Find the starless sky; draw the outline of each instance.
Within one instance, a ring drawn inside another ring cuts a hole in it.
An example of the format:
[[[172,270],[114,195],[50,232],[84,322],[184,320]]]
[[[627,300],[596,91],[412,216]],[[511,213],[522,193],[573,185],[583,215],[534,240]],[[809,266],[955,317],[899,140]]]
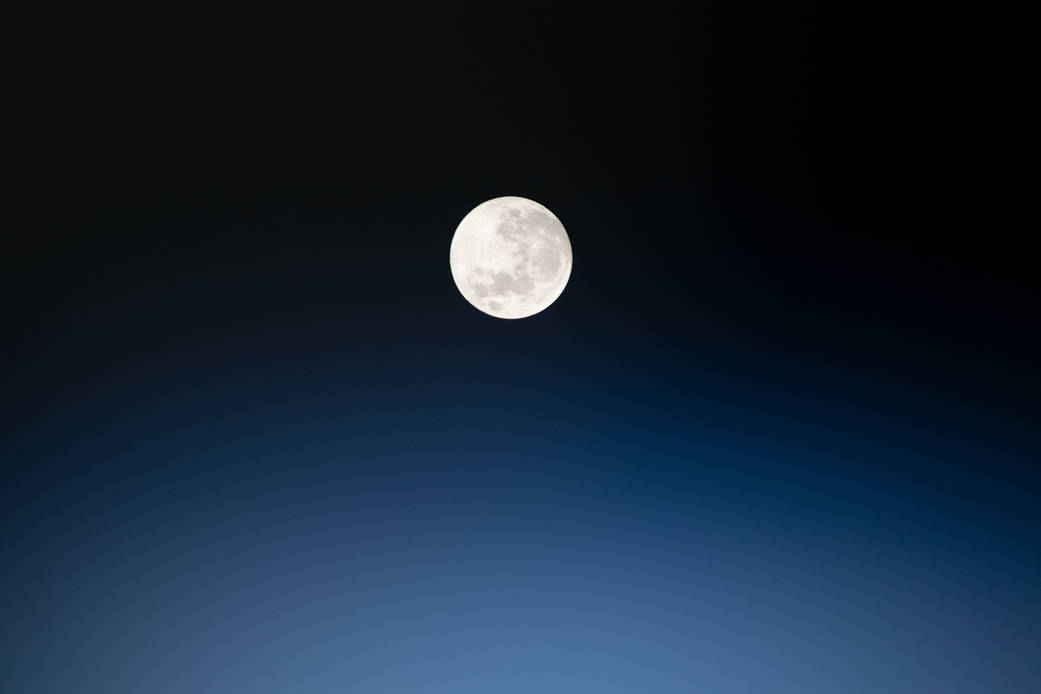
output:
[[[444,5],[260,3],[235,5],[35,3],[12,18],[1,218],[7,297],[0,500],[0,690],[14,694],[520,693],[753,692],[902,694],[1035,691],[1041,678],[1041,535],[1035,275],[1016,229],[996,224],[982,198],[986,148],[971,110],[984,78],[966,39],[974,18],[807,3],[712,2],[673,6],[579,3]],[[447,267],[452,231],[475,204],[505,194],[539,200],[563,221],[575,252],[565,293],[543,313],[517,322],[492,319],[466,304]]]

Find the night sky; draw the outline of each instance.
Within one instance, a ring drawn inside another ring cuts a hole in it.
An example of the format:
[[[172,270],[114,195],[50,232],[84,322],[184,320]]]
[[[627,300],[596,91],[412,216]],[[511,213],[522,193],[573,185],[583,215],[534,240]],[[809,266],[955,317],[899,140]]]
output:
[[[1041,691],[1041,416],[1036,263],[1016,226],[999,223],[983,190],[994,174],[974,105],[987,94],[970,31],[975,19],[881,5],[727,2],[617,7],[594,3],[464,5],[259,2],[237,6],[35,2],[5,27],[18,39],[6,63],[0,265],[8,299],[0,388],[0,691],[11,694],[610,694],[614,693],[1015,694]],[[575,251],[571,281],[557,302],[532,318],[500,321],[470,307],[455,288],[447,263],[452,231],[474,205],[505,194],[537,199],[561,218]]]

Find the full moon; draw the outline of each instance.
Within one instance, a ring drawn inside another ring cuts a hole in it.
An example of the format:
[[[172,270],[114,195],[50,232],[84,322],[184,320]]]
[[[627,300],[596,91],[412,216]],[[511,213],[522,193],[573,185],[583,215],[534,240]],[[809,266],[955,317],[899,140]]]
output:
[[[450,247],[450,265],[454,281],[464,298],[476,308],[494,317],[508,319],[524,318],[543,311],[561,295],[570,276],[572,265],[572,251],[569,238],[559,219],[542,204],[521,197],[509,196],[492,199],[480,204],[465,216],[455,231]]]

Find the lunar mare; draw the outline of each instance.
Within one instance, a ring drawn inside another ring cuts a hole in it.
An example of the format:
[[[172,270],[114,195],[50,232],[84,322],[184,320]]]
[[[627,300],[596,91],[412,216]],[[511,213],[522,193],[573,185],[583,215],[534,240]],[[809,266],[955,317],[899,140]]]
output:
[[[544,310],[561,295],[570,276],[572,265],[572,251],[569,238],[560,220],[541,204],[523,197],[507,196],[493,199],[480,204],[464,217],[456,229],[450,248],[450,266],[455,284],[465,299],[481,311],[499,318],[513,319],[527,317]]]

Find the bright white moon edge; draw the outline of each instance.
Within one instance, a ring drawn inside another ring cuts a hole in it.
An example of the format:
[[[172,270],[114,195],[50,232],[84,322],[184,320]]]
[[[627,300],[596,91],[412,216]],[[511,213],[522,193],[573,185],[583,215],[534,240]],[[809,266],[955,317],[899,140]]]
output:
[[[560,220],[543,205],[523,197],[507,196],[493,199],[480,204],[464,217],[456,229],[450,248],[450,266],[456,286],[467,301],[486,314],[499,318],[514,319],[527,317],[543,311],[561,295],[570,276],[572,265],[572,250],[569,238]]]

